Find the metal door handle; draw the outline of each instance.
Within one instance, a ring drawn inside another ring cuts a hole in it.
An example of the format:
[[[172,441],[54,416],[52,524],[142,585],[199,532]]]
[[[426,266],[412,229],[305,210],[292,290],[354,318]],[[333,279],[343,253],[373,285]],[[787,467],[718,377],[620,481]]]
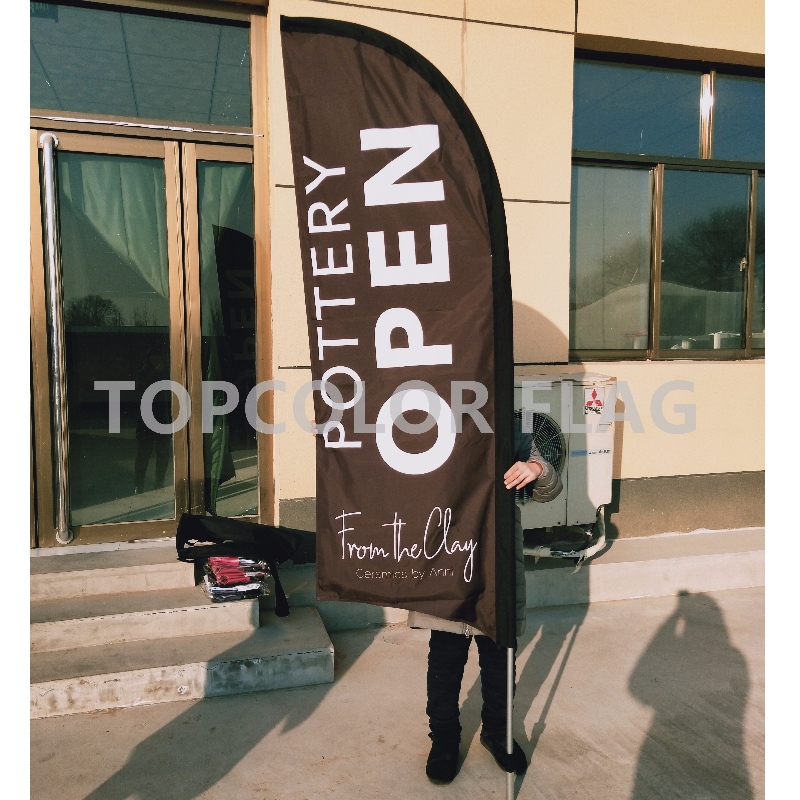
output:
[[[51,364],[53,423],[55,437],[56,509],[56,541],[61,544],[68,544],[75,537],[69,527],[69,503],[67,470],[68,458],[66,373],[64,351],[64,331],[62,315],[62,299],[61,270],[55,183],[55,149],[58,145],[58,140],[54,133],[46,132],[39,139],[43,153],[45,201],[45,223],[48,284],[48,300],[51,335]]]

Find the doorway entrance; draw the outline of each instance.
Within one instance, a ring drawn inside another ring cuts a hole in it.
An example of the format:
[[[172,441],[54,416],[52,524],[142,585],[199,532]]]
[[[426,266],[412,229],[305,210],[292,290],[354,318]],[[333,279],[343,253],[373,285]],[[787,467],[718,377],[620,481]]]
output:
[[[253,147],[57,131],[51,173],[55,215],[48,221],[45,153],[38,130],[32,132],[31,252],[33,449],[35,484],[35,521],[31,546],[122,541],[174,535],[177,518],[184,512],[256,517],[261,506],[257,435],[245,415],[245,399],[257,380],[257,333],[255,296]],[[55,225],[56,263],[47,259],[48,224]],[[67,528],[59,530],[59,498],[65,498]],[[60,293],[52,294],[53,271],[60,277]],[[53,388],[61,365],[63,396]]]

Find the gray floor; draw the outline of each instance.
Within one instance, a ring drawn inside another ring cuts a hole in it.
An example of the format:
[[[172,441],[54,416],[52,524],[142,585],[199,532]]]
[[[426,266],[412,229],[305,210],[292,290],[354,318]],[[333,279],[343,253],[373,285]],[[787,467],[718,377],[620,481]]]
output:
[[[528,773],[516,781],[517,798],[616,800],[763,800],[764,790],[764,589],[746,589],[675,597],[599,603],[529,612],[528,631],[519,644],[514,734],[532,760]],[[430,785],[423,772],[429,744],[424,710],[427,633],[399,625],[332,634],[336,655],[336,679],[331,685],[39,720],[31,722],[31,797],[35,800],[189,800],[195,798],[267,800],[435,798],[505,798],[505,777],[478,741],[480,686],[474,645],[463,684],[462,765],[453,784],[443,787]]]

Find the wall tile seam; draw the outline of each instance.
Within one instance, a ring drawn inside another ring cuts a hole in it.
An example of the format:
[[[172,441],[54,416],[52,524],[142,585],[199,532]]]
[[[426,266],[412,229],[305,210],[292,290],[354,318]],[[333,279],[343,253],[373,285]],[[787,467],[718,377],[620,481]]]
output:
[[[531,204],[554,205],[571,205],[571,200],[544,200],[520,198],[507,198],[503,197],[503,203],[522,203]]]
[[[765,469],[759,470],[744,470],[720,472],[690,473],[684,473],[669,475],[647,476],[641,476],[625,478],[615,478],[612,480],[625,482],[636,481],[649,481],[667,479],[690,478],[700,478],[717,477],[737,475],[746,475],[753,476],[765,474]]]
[[[539,199],[517,198],[503,198],[503,203],[525,203],[534,204],[557,205],[569,205],[572,200],[561,200],[549,199],[543,200]],[[285,184],[275,184],[274,188],[290,189],[294,190],[296,186]]]
[[[455,21],[461,23],[470,23],[512,28],[522,30],[528,30],[574,36],[576,31],[569,29],[553,29],[476,19],[428,13],[423,12],[354,3],[343,2],[339,0],[308,0],[325,5],[342,6],[350,8],[394,13],[438,19]]]
[[[597,359],[589,361],[547,362],[518,362],[517,366],[526,366],[553,363],[560,363],[578,367],[593,364],[602,364],[628,366],[647,364],[674,365],[678,364],[691,365],[696,368],[701,368],[712,365],[721,366],[737,364],[748,364],[752,366],[765,365],[765,357],[757,357],[746,359],[742,357],[730,359],[684,358],[634,359],[617,359],[613,360]]]

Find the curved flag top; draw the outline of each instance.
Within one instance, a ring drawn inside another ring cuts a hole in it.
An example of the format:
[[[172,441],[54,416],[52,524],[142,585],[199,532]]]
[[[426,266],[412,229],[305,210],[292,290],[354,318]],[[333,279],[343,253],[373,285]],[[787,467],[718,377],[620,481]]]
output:
[[[317,437],[317,598],[327,600],[349,600],[419,611],[470,624],[508,647],[514,640],[514,493],[505,489],[501,476],[513,462],[513,378],[512,313],[505,219],[497,177],[482,134],[459,95],[435,67],[402,42],[375,30],[331,20],[283,17],[281,27],[311,358]]]

